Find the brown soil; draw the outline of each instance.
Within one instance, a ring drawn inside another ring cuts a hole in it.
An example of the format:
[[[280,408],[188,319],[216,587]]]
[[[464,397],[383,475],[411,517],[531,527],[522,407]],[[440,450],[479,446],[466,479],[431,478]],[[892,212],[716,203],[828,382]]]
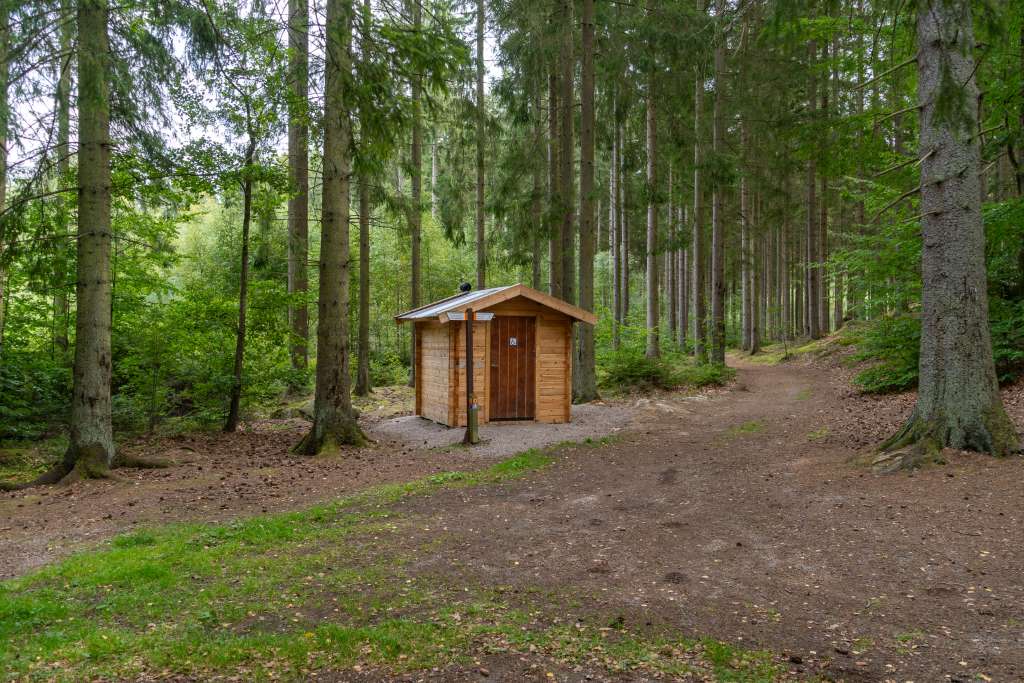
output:
[[[418,522],[404,544],[438,549],[413,564],[412,571],[460,585],[506,586],[571,606],[565,620],[615,614],[629,628],[671,628],[779,653],[795,673],[849,681],[1024,680],[1024,528],[1021,509],[1024,472],[1019,459],[998,460],[966,453],[947,452],[948,465],[894,475],[876,475],[850,463],[852,456],[895,430],[912,406],[912,395],[865,399],[850,391],[846,374],[825,362],[758,365],[732,358],[740,373],[733,387],[699,396],[665,395],[636,403],[634,427],[602,448],[563,448],[553,467],[500,486],[450,490],[398,504]],[[176,443],[179,466],[164,471],[129,473],[130,485],[102,482],[0,496],[0,575],[10,575],[137,523],[184,519],[218,519],[300,506],[374,483],[483,463],[464,452],[418,451],[388,443],[341,460],[311,460],[287,454],[303,423],[280,420],[237,436],[195,436]],[[535,661],[514,659],[481,664],[506,680],[541,678]],[[472,667],[425,673],[414,679],[481,680]],[[1005,392],[1009,411],[1018,424],[1024,423],[1022,390]],[[338,680],[363,680],[355,674],[340,674]]]
[[[818,364],[755,365],[732,359],[740,370],[735,388],[706,400],[664,399],[655,403],[637,430],[606,448],[567,449],[554,467],[506,486],[456,491],[403,504],[431,521],[421,527],[446,530],[443,550],[418,564],[418,572],[495,585],[508,585],[585,597],[579,615],[621,613],[628,627],[667,626],[752,647],[763,647],[791,658],[794,672],[847,681],[1021,680],[1024,676],[1024,530],[1021,523],[1022,462],[948,452],[949,465],[906,474],[876,475],[849,463],[866,429],[873,440],[897,427],[912,405],[907,396],[866,399],[852,394],[842,376]],[[1019,403],[1007,400],[1020,424]]]

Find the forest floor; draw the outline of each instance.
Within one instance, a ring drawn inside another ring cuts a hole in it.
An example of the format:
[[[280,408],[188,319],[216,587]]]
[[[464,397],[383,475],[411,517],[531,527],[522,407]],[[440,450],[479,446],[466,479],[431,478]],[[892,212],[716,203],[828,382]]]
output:
[[[780,364],[730,357],[739,374],[732,386],[695,395],[667,394],[631,402],[631,427],[591,447],[564,445],[527,463],[513,462],[514,478],[455,449],[378,448],[343,461],[303,460],[283,468],[293,436],[285,427],[182,440],[182,465],[169,471],[140,473],[129,482],[77,485],[69,489],[0,495],[3,574],[15,574],[56,556],[68,533],[76,545],[109,536],[134,524],[183,518],[218,520],[294,508],[373,485],[462,467],[484,474],[436,474],[358,509],[374,516],[328,550],[289,540],[256,555],[254,539],[239,558],[285,557],[298,585],[280,606],[267,596],[243,606],[238,577],[226,563],[176,570],[180,589],[231,584],[211,626],[212,607],[179,606],[177,614],[140,615],[147,640],[135,642],[130,617],[117,613],[119,657],[153,678],[183,680],[254,666],[238,649],[256,647],[251,634],[307,636],[276,643],[258,671],[327,680],[389,680],[394,673],[446,680],[644,680],[663,677],[692,680],[1003,681],[1024,679],[1023,462],[949,451],[946,465],[893,475],[877,475],[851,463],[852,457],[896,430],[912,406],[912,394],[870,398],[850,390],[850,371],[832,357],[809,356]],[[179,628],[192,617],[205,625],[206,661],[184,661],[169,644],[163,661],[151,630]],[[26,601],[40,590],[82,591],[86,582],[73,564],[17,589]],[[197,547],[171,537],[137,535],[120,543],[138,553]],[[325,657],[343,636],[323,629],[339,620],[360,627],[351,658]],[[175,469],[188,472],[193,485],[147,503]],[[1003,393],[1016,424],[1024,425],[1024,390],[1018,385]],[[311,518],[288,518],[292,535],[322,520],[319,510]],[[94,615],[96,596],[62,596]],[[318,539],[340,533],[336,526],[309,532]],[[18,648],[31,657],[35,643],[21,642]],[[217,553],[217,546],[200,544],[195,552]],[[252,473],[276,483],[249,484]],[[109,592],[116,579],[94,579]],[[92,529],[87,536],[73,536],[82,524]],[[405,631],[428,623],[432,632]],[[120,609],[131,602],[127,586]]]

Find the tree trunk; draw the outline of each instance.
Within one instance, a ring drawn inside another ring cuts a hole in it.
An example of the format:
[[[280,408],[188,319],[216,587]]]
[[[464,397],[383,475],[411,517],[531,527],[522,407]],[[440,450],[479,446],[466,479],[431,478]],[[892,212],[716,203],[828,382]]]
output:
[[[595,215],[593,198],[594,192],[595,117],[594,68],[594,0],[582,0],[581,109],[580,136],[581,163],[580,174],[580,234],[579,257],[579,306],[585,310],[594,311],[594,299]],[[590,402],[598,397],[596,381],[596,357],[593,325],[579,325],[578,362],[573,374],[576,385],[575,398],[577,402]]]
[[[655,89],[654,74],[648,77],[648,88],[646,106],[646,180],[648,188],[647,198],[646,252],[646,357],[655,358],[660,356],[658,282],[659,278],[658,257],[658,208],[656,200],[657,178],[657,132],[655,102]]]
[[[422,135],[421,76],[413,75],[411,86],[412,105],[411,158],[411,205],[408,217],[411,240],[411,308],[418,308],[421,304],[421,248],[422,198]],[[417,362],[416,353],[416,325],[410,325],[410,366],[409,387],[415,386],[415,379]],[[422,1],[413,0],[411,4],[413,16],[413,30],[418,34],[422,29]],[[482,147],[478,144],[478,192],[482,192],[483,173],[482,158]],[[478,269],[478,286],[483,287],[484,272]],[[482,81],[478,81],[478,93],[482,107]],[[478,239],[483,234],[478,224]],[[478,210],[480,212],[479,198],[478,194]]]
[[[703,106],[704,84],[702,76],[698,71],[695,80],[694,116],[694,207],[690,258],[692,262],[693,278],[692,294],[693,300],[693,328],[694,354],[699,362],[708,362],[705,332],[706,328],[705,269],[704,230],[703,226],[704,212],[703,190],[701,180],[701,169],[703,158],[701,145],[702,127],[701,118]]]
[[[549,75],[548,112],[548,141],[549,187],[548,227],[549,247],[549,293],[557,298],[562,298],[562,241],[560,235],[561,225],[561,203],[559,149],[559,106],[557,66],[553,66]]]
[[[288,202],[288,272],[289,314],[292,335],[291,356],[292,369],[303,371],[296,376],[303,376],[308,364],[308,276],[307,272],[308,252],[308,213],[309,197],[308,112],[309,49],[308,44],[309,17],[308,0],[289,0],[288,40],[289,44],[289,77],[291,88],[289,103],[288,139],[289,181],[291,192]]]
[[[621,209],[619,179],[621,132],[617,119],[616,103],[613,97],[612,112],[614,129],[609,170],[609,232],[612,272],[613,315],[612,322],[612,349],[619,350],[621,341],[620,329],[622,321],[621,245]]]
[[[561,200],[560,215],[562,223],[560,228],[562,267],[562,300],[571,303],[576,303],[575,253],[574,140],[573,124],[575,115],[573,35],[572,29],[572,0],[562,0],[561,41],[559,60],[560,71],[559,82],[560,123],[559,150]]]
[[[531,285],[534,289],[541,290],[541,237],[540,232],[543,221],[543,209],[542,164],[534,162],[532,166],[531,225],[531,252],[532,256]],[[543,140],[542,127],[542,105],[539,84],[535,81],[533,92],[533,136],[535,149],[542,149]]]
[[[807,221],[805,242],[806,256],[805,328],[808,338],[817,339],[821,338],[819,306],[820,297],[818,291],[820,280],[819,276],[817,243],[819,235],[816,189],[817,175],[816,150],[812,150],[811,155],[807,162],[806,175],[806,203]],[[817,81],[812,71],[808,79],[808,109],[812,122],[817,117]],[[817,49],[816,42],[812,40],[808,45],[809,66],[813,69],[817,59]]]
[[[252,179],[247,175],[243,182],[243,200],[242,237],[240,263],[239,310],[233,368],[233,382],[230,397],[229,410],[223,431],[230,433],[236,431],[239,420],[239,416],[246,331],[247,298],[249,265],[249,241],[252,207]],[[256,144],[251,131],[249,135],[250,139],[244,161],[246,171],[248,175],[252,162]]]
[[[326,36],[323,177],[317,344],[316,387],[313,424],[309,433],[297,447],[297,451],[308,454],[335,452],[343,444],[360,445],[366,440],[352,412],[350,392],[348,323],[349,293],[349,195],[351,122],[345,80],[351,68],[350,52],[352,9],[351,0],[327,0],[325,30]]]
[[[752,315],[751,268],[752,264],[750,240],[750,227],[749,212],[751,211],[747,176],[745,169],[740,178],[740,233],[741,287],[741,316],[742,320],[741,349],[748,352],[752,346],[752,332],[753,326]],[[749,142],[747,132],[745,117],[741,122],[740,139],[744,165],[747,161],[746,157]]]
[[[370,234],[370,215],[371,211],[369,178],[364,176],[359,183],[359,310],[358,321],[357,366],[355,393],[360,396],[368,396],[372,390],[369,359],[370,353],[369,331],[370,323]]]
[[[978,191],[979,145],[974,136],[977,91],[970,3],[965,0],[938,2],[919,0],[917,20],[918,60],[918,102],[922,103],[920,126],[922,238],[922,324],[918,399],[912,416],[901,431],[882,445],[883,455],[874,460],[877,468],[909,467],[937,456],[940,448],[947,447],[1007,455],[1019,449],[1018,435],[1003,407],[996,379],[989,328],[984,236]],[[946,102],[951,109],[939,111],[936,103]]]
[[[77,308],[70,443],[63,461],[62,472],[72,478],[102,477],[107,475],[115,453],[111,419],[111,332],[112,316],[110,114],[109,88],[110,56],[108,37],[109,8],[106,0],[80,0],[77,8],[79,89],[78,96],[79,143],[78,166],[79,183],[76,294]]]
[[[724,264],[725,254],[725,230],[723,213],[724,189],[720,180],[716,178],[713,186],[712,207],[712,328],[711,361],[716,364],[725,364],[725,276]],[[724,0],[716,0],[716,45],[714,53],[714,72],[715,94],[713,102],[713,150],[717,158],[723,152],[724,114],[725,45],[721,23],[724,12]]]
[[[476,178],[476,215],[475,219],[476,235],[476,289],[483,289],[487,286],[486,267],[485,218],[484,209],[485,179],[484,149],[485,145],[485,120],[486,104],[484,100],[484,58],[485,0],[477,0],[476,15]],[[419,8],[420,4],[417,0],[414,4]]]
[[[668,231],[670,246],[666,253],[667,271],[666,285],[668,289],[667,295],[668,328],[671,341],[675,344],[679,343],[678,328],[678,272],[677,223],[673,203],[673,169],[670,164],[668,171],[668,200],[667,215],[669,227]]]

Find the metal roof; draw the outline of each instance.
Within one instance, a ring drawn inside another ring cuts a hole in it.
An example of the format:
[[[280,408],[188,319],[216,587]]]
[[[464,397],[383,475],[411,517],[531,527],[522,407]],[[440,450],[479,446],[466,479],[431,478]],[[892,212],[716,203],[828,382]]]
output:
[[[448,311],[463,307],[467,304],[517,286],[518,285],[508,285],[508,286],[484,289],[456,295],[401,314],[396,316],[396,320],[419,320],[436,318]]]

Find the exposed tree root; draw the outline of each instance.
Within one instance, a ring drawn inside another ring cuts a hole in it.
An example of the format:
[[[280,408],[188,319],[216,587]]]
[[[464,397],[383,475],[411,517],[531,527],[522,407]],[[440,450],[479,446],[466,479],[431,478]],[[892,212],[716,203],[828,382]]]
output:
[[[112,465],[113,468],[159,469],[163,469],[171,467],[174,463],[169,460],[161,458],[144,458],[144,457],[120,453],[115,456]]]
[[[329,456],[340,455],[342,446],[359,447],[367,444],[367,438],[359,426],[354,415],[347,418],[333,420],[331,425],[324,424],[325,420],[316,420],[308,433],[293,449],[295,453],[314,456]]]

